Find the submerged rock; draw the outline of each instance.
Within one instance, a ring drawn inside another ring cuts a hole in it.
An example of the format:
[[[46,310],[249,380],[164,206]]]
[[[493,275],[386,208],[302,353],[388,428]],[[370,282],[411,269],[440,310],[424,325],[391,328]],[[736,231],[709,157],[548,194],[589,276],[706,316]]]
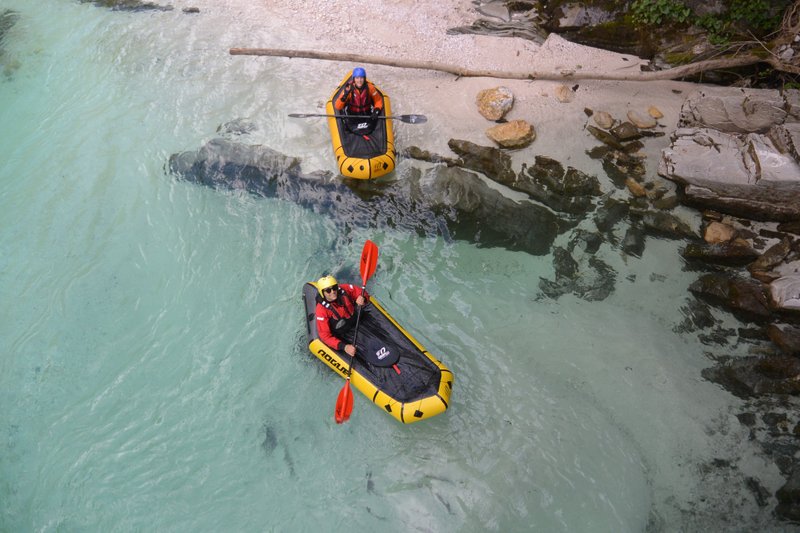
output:
[[[566,279],[573,280],[577,277],[579,269],[578,264],[567,250],[561,247],[556,247],[553,251],[553,263],[555,270],[556,280],[559,281]]]
[[[758,253],[750,245],[747,241],[741,240],[713,244],[701,243],[689,243],[682,252],[682,256],[689,261],[729,266],[744,266],[751,263],[758,257]]]
[[[10,9],[4,9],[0,14],[0,54],[3,54],[3,47],[5,43],[6,36],[9,31],[16,23],[19,19],[19,13]]]
[[[246,135],[258,130],[258,126],[253,122],[247,119],[242,119],[240,118],[226,123],[219,126],[216,131],[218,133],[225,136]]]
[[[19,19],[19,12],[7,9],[0,12],[0,69],[5,78],[10,79],[15,71],[22,65],[17,59],[10,57],[5,48],[7,35],[9,31],[16,24]]]
[[[680,311],[684,318],[681,323],[675,326],[672,330],[678,333],[684,333],[713,327],[719,323],[714,317],[708,305],[696,299],[687,299],[687,304],[681,307]]]
[[[703,299],[714,305],[720,306],[746,321],[765,321],[771,313],[767,291],[765,286],[756,280],[741,278],[737,276],[723,273],[709,273],[702,276],[690,285],[689,290],[698,297]]]
[[[572,234],[569,241],[568,250],[571,252],[580,244],[583,251],[589,254],[593,254],[598,251],[603,242],[603,238],[602,234],[581,229],[576,229]]]
[[[457,166],[461,164],[461,162],[455,159],[442,156],[412,145],[406,148],[402,151],[402,155],[409,158],[424,161],[435,163],[443,163],[449,166]]]
[[[782,351],[788,355],[800,356],[800,328],[794,326],[771,324],[767,328],[767,335]]]
[[[97,6],[111,8],[112,10],[127,11],[169,11],[173,10],[173,6],[165,6],[153,3],[154,2],[143,2],[139,0],[79,0],[83,3],[91,3]]]
[[[565,169],[562,164],[555,160],[544,156],[536,156],[534,165],[530,167],[524,164],[522,170],[512,179],[501,183],[515,190],[527,193],[534,199],[557,211],[576,215],[585,213],[593,208],[593,197],[601,195],[599,180],[572,167]]]
[[[606,197],[600,207],[596,210],[594,220],[596,226],[602,233],[610,232],[618,222],[628,217],[630,210],[630,205],[610,197]]]
[[[241,189],[264,196],[275,196],[279,178],[292,174],[300,174],[300,163],[299,159],[286,156],[268,147],[260,145],[251,145],[239,143],[225,139],[219,138],[211,140],[198,150],[175,154],[170,157],[169,168],[171,172],[187,180],[214,188],[231,189]]]
[[[727,390],[738,397],[743,398],[774,394],[800,395],[800,358],[774,355],[763,357],[724,358],[714,367],[706,368],[701,372],[703,377],[722,386]]]
[[[479,177],[456,167],[438,167],[428,170],[419,183],[418,188],[412,183],[411,199],[421,208],[415,216],[428,218],[430,212],[443,213],[454,238],[476,242],[479,246],[486,244],[524,251],[537,255],[548,254],[560,229],[558,218],[545,208],[529,202],[519,203],[504,196],[484,183]]]
[[[646,172],[644,162],[644,158],[634,155],[628,154],[623,150],[613,150],[602,156],[602,166],[609,178],[615,186],[621,189],[627,187],[628,180],[631,179],[638,181],[642,179]]]
[[[615,290],[616,273],[611,266],[592,254],[585,263],[576,261],[568,250],[558,247],[554,251],[553,261],[556,277],[555,281],[540,277],[539,288],[543,295],[552,299],[556,299],[565,294],[572,294],[588,301],[599,301],[608,297]]]
[[[622,144],[613,134],[591,125],[587,125],[585,129],[597,139],[606,145],[616,150],[624,151],[624,147]]]
[[[327,176],[303,174],[298,158],[289,157],[264,146],[246,144],[226,139],[213,139],[198,150],[174,154],[169,161],[169,170],[182,179],[215,188],[241,190],[260,196],[287,200],[331,217],[344,226],[399,228],[418,233],[467,240],[481,246],[498,246],[540,255],[548,253],[559,230],[559,220],[550,210],[529,202],[516,202],[489,187],[477,175],[456,167],[436,166],[423,174],[414,169],[404,179],[393,182],[347,182]]]
[[[641,257],[645,249],[646,237],[645,232],[637,225],[631,225],[627,230],[622,243],[622,249],[626,254],[637,257]]]
[[[775,495],[779,502],[775,511],[778,516],[785,520],[789,520],[795,522],[800,522],[800,471],[794,471],[790,476],[786,483],[777,491]]]
[[[641,212],[637,211],[632,213],[641,218],[643,224],[648,233],[657,236],[678,239],[695,239],[700,237],[686,222],[671,214],[659,211],[649,211]]]
[[[642,135],[637,126],[631,122],[625,121],[611,128],[609,132],[613,135],[615,139],[621,143],[640,139]]]
[[[447,144],[454,152],[460,156],[461,160],[460,166],[483,174],[495,181],[502,183],[513,181],[515,174],[512,169],[511,159],[508,155],[497,148],[481,146],[464,140],[452,139]]]

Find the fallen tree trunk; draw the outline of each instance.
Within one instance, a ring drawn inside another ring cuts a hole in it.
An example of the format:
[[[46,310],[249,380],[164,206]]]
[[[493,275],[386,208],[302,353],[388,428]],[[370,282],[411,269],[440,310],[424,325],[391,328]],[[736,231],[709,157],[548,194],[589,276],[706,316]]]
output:
[[[780,62],[775,56],[761,57],[751,54],[728,58],[708,60],[660,71],[623,73],[605,72],[583,72],[579,70],[541,71],[518,72],[508,71],[472,70],[435,62],[398,60],[356,54],[261,48],[231,48],[229,54],[235,55],[271,56],[278,57],[313,59],[369,64],[376,64],[393,67],[440,71],[463,77],[486,77],[503,79],[538,80],[577,80],[646,81],[672,80],[694,75],[705,71],[740,67],[767,61],[774,69],[800,74],[800,68]]]

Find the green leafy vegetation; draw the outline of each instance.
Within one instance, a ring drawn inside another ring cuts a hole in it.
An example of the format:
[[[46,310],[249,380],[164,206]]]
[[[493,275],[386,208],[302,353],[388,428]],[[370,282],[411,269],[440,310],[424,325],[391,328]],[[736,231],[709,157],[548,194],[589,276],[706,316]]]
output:
[[[679,0],[634,0],[631,6],[631,10],[633,15],[633,21],[638,24],[650,25],[652,26],[661,24],[665,22],[671,22],[684,23],[688,21],[693,14],[691,9]]]
[[[698,17],[682,0],[633,0],[631,10],[634,23],[645,26],[656,26],[664,24],[693,25],[702,28],[708,33],[710,41],[714,44],[727,44],[738,36],[749,37],[751,33],[760,38],[777,29],[780,23],[782,14],[775,2],[764,0],[730,0],[727,4],[727,9],[718,14],[706,14]],[[780,0],[777,4],[789,4]]]

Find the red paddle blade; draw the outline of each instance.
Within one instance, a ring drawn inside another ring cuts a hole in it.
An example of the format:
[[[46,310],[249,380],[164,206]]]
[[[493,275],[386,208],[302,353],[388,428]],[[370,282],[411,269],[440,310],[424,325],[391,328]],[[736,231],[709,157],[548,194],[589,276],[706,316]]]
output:
[[[374,273],[376,268],[379,250],[377,246],[371,240],[367,240],[364,245],[361,258],[360,269],[363,285],[366,286],[368,280]]]
[[[350,385],[350,381],[346,380],[345,384],[338,395],[335,411],[335,420],[338,425],[348,420],[353,408],[353,397]]]

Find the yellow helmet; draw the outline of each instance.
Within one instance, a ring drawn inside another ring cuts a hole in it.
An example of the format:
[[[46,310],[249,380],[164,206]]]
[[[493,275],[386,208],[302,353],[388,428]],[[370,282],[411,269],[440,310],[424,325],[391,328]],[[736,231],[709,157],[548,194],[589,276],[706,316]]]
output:
[[[323,290],[331,287],[338,286],[337,280],[332,276],[328,275],[321,278],[317,281],[317,288],[320,295],[324,298]]]

